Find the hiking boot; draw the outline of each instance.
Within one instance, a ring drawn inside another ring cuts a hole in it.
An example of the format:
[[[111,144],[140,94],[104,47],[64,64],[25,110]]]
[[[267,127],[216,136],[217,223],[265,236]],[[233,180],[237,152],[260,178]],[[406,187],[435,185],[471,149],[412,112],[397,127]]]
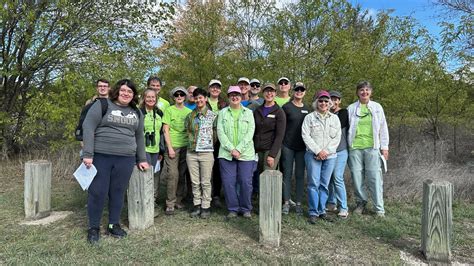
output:
[[[165,214],[168,215],[174,215],[174,207],[167,207],[165,211]]]
[[[121,228],[122,227],[118,224],[109,224],[108,228],[107,229],[108,234],[112,236],[112,237],[119,238],[123,238],[127,236],[127,232]]]
[[[98,242],[100,238],[100,229],[98,228],[92,228],[88,229],[87,241],[91,244],[94,245],[98,244]]]
[[[285,203],[284,205],[283,203],[282,210],[282,214],[287,215],[289,214],[290,207],[289,203]]]
[[[206,219],[210,217],[211,213],[210,208],[203,208],[202,207],[200,216],[202,219]]]
[[[308,222],[311,224],[316,224],[318,217],[315,215],[311,215],[309,218]]]
[[[201,206],[199,205],[195,205],[193,211],[190,213],[190,217],[193,218],[200,216],[201,212]]]
[[[237,213],[232,211],[230,211],[226,216],[227,219],[232,219],[237,217]]]
[[[365,205],[359,204],[358,204],[354,210],[353,213],[358,215],[362,215],[363,211],[364,213]]]
[[[383,212],[377,212],[376,215],[377,218],[384,218],[385,216]]]
[[[249,210],[248,212],[244,212],[243,215],[243,217],[248,219],[252,218],[251,212]]]
[[[342,219],[347,219],[348,215],[349,214],[347,210],[342,210],[342,208],[338,214],[338,217]]]
[[[302,207],[300,203],[299,205],[298,202],[295,208],[295,211],[298,216],[302,216],[304,212]]]
[[[333,212],[337,212],[337,206],[335,204],[329,203],[328,205],[327,203],[326,211]]]

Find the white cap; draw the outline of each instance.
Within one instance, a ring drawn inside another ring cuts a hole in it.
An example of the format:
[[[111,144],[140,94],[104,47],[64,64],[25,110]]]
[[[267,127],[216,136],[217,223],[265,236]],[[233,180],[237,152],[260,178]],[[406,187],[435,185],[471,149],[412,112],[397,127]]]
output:
[[[255,83],[260,83],[258,84],[262,83],[257,79],[254,79],[250,80],[249,84],[250,82],[250,84]]]
[[[222,84],[221,81],[214,79],[212,79],[209,83],[208,87],[209,85],[209,87],[214,84],[217,84],[221,86],[222,88]]]
[[[280,81],[285,80],[288,82],[290,82],[290,80],[289,79],[285,77],[282,77],[278,79],[277,84],[281,83],[280,82]]]
[[[251,84],[250,83],[249,79],[245,77],[242,77],[238,79],[238,83],[242,82],[246,82],[247,84]]]

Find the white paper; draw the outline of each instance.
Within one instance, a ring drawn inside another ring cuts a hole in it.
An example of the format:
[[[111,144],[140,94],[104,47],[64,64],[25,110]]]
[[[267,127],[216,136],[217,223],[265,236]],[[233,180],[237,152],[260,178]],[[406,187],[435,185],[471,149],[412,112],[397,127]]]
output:
[[[161,161],[158,160],[155,167],[154,168],[154,173],[158,173],[160,170],[161,165],[160,164]]]
[[[382,161],[383,165],[383,167],[385,174],[387,171],[387,162],[384,156],[380,153],[380,157]]]
[[[93,164],[92,164],[90,168],[88,170],[84,163],[81,163],[80,165],[73,174],[76,179],[84,191],[87,190],[97,173],[97,170]]]

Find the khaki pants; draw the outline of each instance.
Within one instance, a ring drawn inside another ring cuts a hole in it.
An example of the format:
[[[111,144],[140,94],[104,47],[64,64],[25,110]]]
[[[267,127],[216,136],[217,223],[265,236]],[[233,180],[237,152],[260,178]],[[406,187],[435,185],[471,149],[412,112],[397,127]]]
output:
[[[192,188],[193,196],[193,202],[194,206],[199,205],[204,209],[210,208],[212,188],[211,185],[212,167],[213,169],[214,159],[213,152],[199,152],[187,151],[186,160],[191,177]]]
[[[180,203],[184,196],[185,190],[185,177],[187,168],[186,161],[186,154],[187,148],[183,147],[181,148],[175,148],[174,150],[176,154],[175,158],[171,159],[167,151],[166,150],[164,158],[165,162],[165,168],[167,172],[167,192],[166,207],[175,207],[175,203]],[[178,183],[183,184],[182,187],[178,187]]]

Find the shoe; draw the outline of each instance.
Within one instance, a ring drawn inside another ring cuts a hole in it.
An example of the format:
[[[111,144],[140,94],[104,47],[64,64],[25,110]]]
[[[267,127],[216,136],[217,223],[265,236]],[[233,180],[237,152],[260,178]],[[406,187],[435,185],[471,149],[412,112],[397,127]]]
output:
[[[337,206],[335,204],[329,203],[328,205],[327,203],[326,211],[333,212],[337,212]]]
[[[319,219],[320,219],[327,222],[332,222],[336,221],[325,213],[319,215]]]
[[[310,224],[316,224],[318,217],[316,215],[312,215],[308,218],[310,219],[308,220]]]
[[[174,207],[167,207],[165,211],[165,214],[168,215],[174,215]]]
[[[299,205],[298,202],[295,208],[295,211],[298,216],[302,216],[304,212],[302,207],[300,203]]]
[[[218,197],[213,197],[211,203],[212,204],[214,208],[222,208],[222,203],[221,205],[220,198]]]
[[[341,209],[338,214],[338,217],[342,219],[347,219],[347,218],[349,214],[347,210],[343,210]]]
[[[201,205],[195,205],[193,210],[190,214],[190,217],[193,218],[197,217],[201,215]]]
[[[244,218],[248,218],[248,219],[252,218],[251,212],[244,212],[243,215]]]
[[[182,203],[175,203],[175,208],[179,210],[180,209],[186,208],[184,207],[186,206]]]
[[[203,208],[202,207],[200,216],[202,219],[206,219],[210,217],[211,213],[210,208]]]
[[[289,203],[285,203],[284,205],[283,203],[282,210],[282,214],[287,215],[289,214],[290,207]]]
[[[232,211],[230,211],[226,216],[227,220],[228,219],[236,218],[237,217],[237,213]]]
[[[358,204],[354,210],[353,213],[358,215],[362,215],[363,212],[365,208],[365,206],[366,205]]]
[[[98,228],[92,228],[88,229],[87,241],[91,244],[94,245],[98,244],[98,242],[100,238],[100,229]]]
[[[289,204],[291,207],[295,207],[296,205],[296,203],[290,199],[289,202]]]
[[[377,218],[384,218],[385,217],[384,213],[380,212],[377,212],[376,215]]]
[[[110,235],[116,238],[123,238],[127,236],[127,232],[121,228],[119,224],[109,224],[107,231],[109,234]]]

